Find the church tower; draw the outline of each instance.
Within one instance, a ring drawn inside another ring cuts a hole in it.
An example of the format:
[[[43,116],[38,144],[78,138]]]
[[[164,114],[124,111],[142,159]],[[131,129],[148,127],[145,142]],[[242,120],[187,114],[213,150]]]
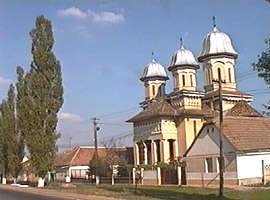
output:
[[[234,49],[231,40],[228,35],[222,32],[217,28],[215,24],[214,25],[213,30],[205,37],[203,41],[203,45],[202,49],[198,58],[199,62],[201,62],[203,66],[204,76],[204,87],[206,92],[210,92],[218,89],[218,83],[212,81],[221,79],[223,81],[222,86],[223,90],[236,91],[237,89],[235,73],[235,61],[237,57],[237,53]]]
[[[203,101],[209,106],[214,109],[218,109],[218,93],[219,85],[217,81],[221,79],[222,83],[223,109],[227,110],[233,107],[237,102],[241,101],[245,101],[249,102],[253,101],[253,97],[249,94],[245,94],[237,90],[236,77],[236,72],[235,65],[237,57],[237,53],[234,48],[231,40],[229,36],[217,28],[215,22],[215,18],[213,17],[214,24],[211,32],[207,34],[203,41],[202,49],[198,57],[198,62],[202,63],[204,75],[204,88],[206,93]]]
[[[174,91],[182,91],[180,90],[195,91],[196,89],[196,82],[197,84],[196,77],[196,70],[199,69],[199,65],[196,60],[193,54],[190,50],[185,49],[182,43],[182,38],[179,40],[181,41],[181,45],[179,50],[175,52],[173,56],[169,67],[168,70],[172,72],[173,77],[174,81]]]
[[[158,96],[162,96],[165,94],[165,90],[166,80],[168,80],[169,79],[166,72],[165,68],[153,58],[151,62],[145,66],[142,77],[140,79],[143,83],[144,81],[145,91],[145,101],[149,101],[153,99]]]

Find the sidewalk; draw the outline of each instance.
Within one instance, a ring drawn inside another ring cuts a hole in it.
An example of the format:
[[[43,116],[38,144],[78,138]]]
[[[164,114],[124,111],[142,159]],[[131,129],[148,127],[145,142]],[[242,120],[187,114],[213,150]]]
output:
[[[85,195],[73,193],[69,193],[61,192],[50,189],[42,189],[31,187],[26,188],[22,188],[14,186],[8,185],[4,185],[0,184],[0,188],[17,191],[29,193],[42,195],[46,196],[57,197],[62,197],[69,198],[72,200],[111,200],[117,200],[114,198],[106,197],[91,195]]]

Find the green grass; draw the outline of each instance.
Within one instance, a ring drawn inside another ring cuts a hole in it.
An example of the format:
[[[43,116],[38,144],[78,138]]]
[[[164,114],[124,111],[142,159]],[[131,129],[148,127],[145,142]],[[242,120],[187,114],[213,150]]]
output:
[[[76,185],[76,187],[70,188],[65,188],[58,185],[48,187],[50,188],[58,190],[65,192],[70,192],[89,195],[95,195],[102,196],[113,197],[117,199],[136,200],[199,200],[260,200],[270,200],[270,189],[251,189],[247,191],[241,191],[229,189],[225,189],[223,198],[218,198],[218,189],[204,188],[187,187],[167,186],[138,186],[137,193],[135,191],[134,186],[122,185],[101,185],[97,186],[87,185]]]

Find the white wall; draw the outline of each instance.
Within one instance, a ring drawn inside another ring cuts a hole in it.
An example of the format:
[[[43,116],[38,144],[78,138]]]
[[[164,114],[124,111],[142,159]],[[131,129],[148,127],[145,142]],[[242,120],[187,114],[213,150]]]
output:
[[[270,152],[261,152],[259,153],[248,153],[240,155],[237,155],[237,175],[238,179],[251,178],[262,177],[262,160],[264,160],[265,164],[270,164]]]
[[[81,170],[79,169],[84,170],[88,170],[89,168],[89,166],[72,166],[68,169],[73,170],[77,170],[75,169]]]

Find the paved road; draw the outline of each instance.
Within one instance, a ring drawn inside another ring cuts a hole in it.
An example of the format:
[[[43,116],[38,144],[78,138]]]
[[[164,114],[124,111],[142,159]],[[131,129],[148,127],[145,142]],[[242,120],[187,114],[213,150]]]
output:
[[[46,196],[35,194],[29,193],[18,191],[6,189],[0,188],[0,200],[72,200],[72,198],[62,198]],[[75,200],[74,198],[73,200]]]

